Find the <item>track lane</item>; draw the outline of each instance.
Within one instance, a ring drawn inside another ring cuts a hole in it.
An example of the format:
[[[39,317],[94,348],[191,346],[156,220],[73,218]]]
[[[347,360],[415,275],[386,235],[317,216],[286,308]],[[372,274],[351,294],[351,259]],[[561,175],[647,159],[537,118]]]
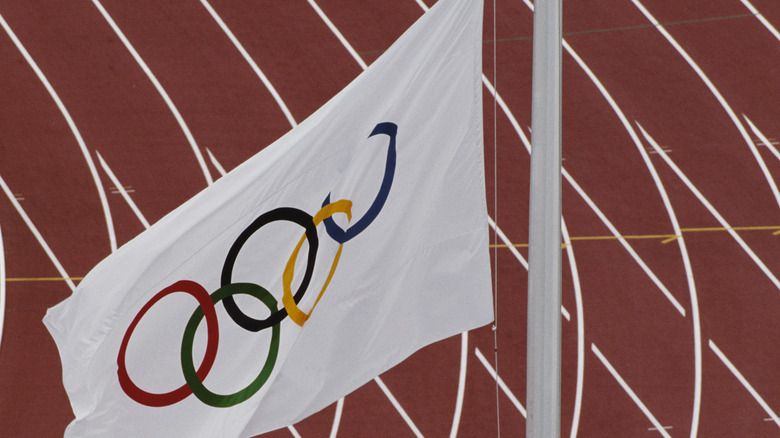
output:
[[[630,293],[630,297],[649,295],[657,292],[641,271],[637,273],[636,266],[614,240],[608,242],[574,240],[579,261],[590,259],[588,266],[580,266],[582,272],[586,319],[593,322],[596,317],[597,332],[591,332],[591,322],[588,324],[589,339],[592,339],[614,364],[622,363],[620,373],[627,374],[627,379],[636,390],[636,381],[641,389],[646,384],[644,378],[651,381],[655,379],[643,374],[640,369],[631,371],[644,357],[638,349],[649,347],[649,353],[665,354],[673,358],[666,371],[677,375],[676,367],[692,369],[692,358],[668,351],[654,339],[658,336],[668,336],[671,340],[690,333],[690,322],[677,315],[674,315],[680,321],[671,323],[673,327],[666,329],[655,327],[651,321],[656,318],[662,321],[665,311],[653,311],[653,314],[635,324],[652,326],[635,329],[623,320],[625,316],[620,314],[632,309],[664,309],[664,302],[640,299],[638,303],[619,294]],[[685,233],[686,242],[695,241],[691,246],[692,262],[696,273],[706,273],[703,289],[706,290],[706,307],[703,306],[705,330],[725,351],[729,351],[729,359],[739,362],[739,367],[746,375],[750,375],[750,381],[758,387],[770,388],[770,396],[773,383],[773,363],[777,363],[774,356],[764,357],[758,341],[745,344],[743,336],[767,339],[765,330],[769,333],[778,332],[771,322],[768,325],[764,315],[760,317],[758,327],[744,327],[749,324],[757,308],[773,309],[777,303],[775,294],[760,284],[752,284],[756,276],[748,265],[738,261],[744,257],[737,246],[724,233]],[[706,94],[701,92],[701,87],[688,87],[682,83],[673,82],[674,88],[649,88],[620,72],[633,68],[639,73],[648,66],[641,52],[623,51],[622,44],[641,44],[649,39],[629,37],[625,42],[619,36],[625,37],[632,31],[605,32],[566,36],[594,69],[610,90],[618,90],[616,95],[631,120],[639,120],[657,138],[673,150],[671,155],[676,161],[686,147],[700,144],[708,145],[710,151],[728,150],[728,142],[706,142],[713,138],[717,139],[722,127],[718,117],[701,126],[710,126],[705,129],[695,128],[697,135],[688,134],[686,138],[686,126],[680,119],[691,114],[717,114],[717,107],[712,111],[685,105],[688,102],[708,102]],[[351,79],[348,71],[351,60],[344,54],[344,60],[318,66],[313,58],[320,59],[317,54],[308,57],[290,57],[283,54],[291,45],[301,48],[313,43],[305,38],[316,39],[317,32],[328,32],[326,27],[311,26],[309,34],[289,32],[290,41],[275,40],[275,32],[272,37],[256,30],[261,19],[279,29],[294,26],[306,27],[309,22],[300,18],[306,8],[284,8],[284,11],[253,10],[247,3],[223,1],[219,6],[224,9],[226,21],[233,10],[234,21],[230,25],[238,33],[243,32],[256,43],[247,44],[248,49],[258,60],[263,54],[275,51],[275,57],[260,63],[265,71],[268,64],[268,75],[277,75],[280,84],[288,83],[280,93],[293,96],[290,105],[295,115],[312,110],[329,97],[326,93],[315,90],[333,77],[342,77],[345,83]],[[500,301],[508,306],[506,309],[502,308],[503,321],[510,321],[522,329],[505,332],[506,322],[499,333],[500,363],[499,372],[518,397],[524,399],[524,368],[521,362],[525,352],[522,327],[524,327],[524,298],[525,275],[515,259],[508,252],[499,254]],[[564,156],[568,159],[564,164],[568,168],[572,165],[572,173],[584,185],[589,194],[599,198],[598,204],[608,211],[608,216],[620,224],[619,228],[625,234],[667,234],[672,232],[660,202],[654,201],[647,206],[635,195],[626,195],[615,187],[606,187],[606,191],[592,189],[594,187],[605,187],[606,185],[587,174],[588,166],[579,167],[574,164],[574,158],[567,156],[567,150],[574,152],[587,151],[592,146],[588,143],[582,147],[583,142],[571,142],[567,144],[578,146],[575,148],[565,145]],[[525,241],[527,211],[522,199],[526,196],[527,185],[527,156],[508,122],[499,120],[499,143],[507,146],[499,151],[499,227],[505,228],[509,238],[518,243]],[[636,430],[637,434],[654,433],[641,426],[647,421],[640,412],[630,405],[627,408],[616,406],[609,411],[603,409],[603,404],[598,404],[599,399],[620,397],[621,390],[588,351],[580,436],[590,436],[589,433],[623,433]],[[179,183],[174,179],[190,177],[181,172],[181,167],[168,171],[167,162],[175,161],[176,151],[182,152],[180,145],[172,147],[164,141],[156,143],[161,152],[175,150],[160,161],[150,156],[146,161],[139,161],[138,153],[124,153],[123,149],[130,146],[118,146],[103,155],[124,184],[137,188],[155,185],[148,181],[154,177],[136,172],[142,162],[145,169],[159,169],[160,173],[171,179],[170,176],[175,175],[167,198],[157,196],[155,192],[139,189],[132,195],[145,213],[150,204],[159,205],[158,211],[160,215],[177,205],[171,196],[187,197],[198,188]],[[469,375],[460,436],[483,436],[485,433],[495,432],[495,407],[488,407],[495,400],[494,383],[473,354],[469,358]],[[713,386],[722,381],[724,388],[733,382],[735,395],[741,388],[714,355],[705,354],[705,395],[700,436],[720,436],[723,431],[734,433],[754,432],[760,435],[768,429],[743,429],[741,420],[739,426],[719,428],[712,425],[723,426],[731,418],[723,414],[731,411],[721,409],[723,393]],[[685,275],[675,243],[661,244],[659,239],[629,240],[675,294],[686,308],[690,308],[686,294]],[[368,396],[360,396],[359,403],[352,403],[352,394],[345,404],[345,411],[359,412],[361,408],[366,407],[365,418],[360,419],[360,423],[350,430],[349,420],[342,423],[339,435],[348,436],[364,433],[366,429],[358,426],[375,427],[377,420],[395,425],[378,429],[387,433],[403,433],[408,430],[389,404],[378,414],[377,406],[385,401],[379,390],[366,387],[357,392]],[[523,58],[519,63],[513,55],[509,64],[502,64],[501,55],[525,50],[513,48],[523,45],[515,41],[499,42],[499,92],[503,93],[502,84],[518,84],[518,92],[505,94],[505,98],[521,120],[521,126],[529,125],[528,113],[523,95],[531,90],[522,73],[526,67],[530,73],[529,58]],[[672,203],[681,206],[680,221],[682,227],[718,225],[675,178],[673,174],[663,168],[663,161],[651,154],[665,184],[668,184]],[[594,123],[608,127],[603,136],[603,143],[625,145],[627,151],[621,151],[619,157],[628,156],[631,144],[621,139],[625,134],[610,135],[609,133],[621,133],[608,108],[599,102],[592,90],[581,94],[585,99],[573,99],[569,105],[580,106],[581,102],[592,102],[593,123],[580,123],[584,127],[568,135],[575,140],[590,136]],[[671,419],[675,423],[690,424],[690,418],[685,418],[685,413],[689,413],[691,396],[687,392],[692,388],[692,375],[679,375],[669,384],[666,396],[652,394],[644,400],[648,405],[658,406],[659,400],[672,406],[662,406],[659,419],[665,411],[679,410],[682,413]],[[609,234],[595,216],[571,189],[564,189],[564,212],[573,218],[569,225],[572,228],[572,237]],[[246,105],[251,111],[253,106],[268,105],[268,115],[275,111],[276,115],[268,119],[268,129],[276,129],[283,133],[286,122],[275,107],[270,95],[264,93],[252,71],[239,73],[230,84],[235,93],[256,93],[264,96]],[[622,18],[616,25],[629,26],[638,21],[636,15],[604,5],[610,11],[607,15],[597,9],[584,11],[567,17],[568,22],[573,24],[567,31],[585,31],[594,28],[588,24],[592,21],[607,26],[613,19]],[[226,138],[229,135],[239,136],[241,130],[259,129],[256,120],[247,115],[252,113],[237,107],[235,111],[231,107],[234,103],[224,103],[224,114],[221,120],[235,119],[245,124],[237,126],[234,133],[224,134],[225,127],[205,123],[201,127],[203,134],[196,134],[199,137]],[[252,151],[262,147],[261,135],[245,135],[252,138],[240,140],[241,148],[200,143],[211,148],[229,169],[253,153]],[[29,259],[29,264],[9,260],[9,271],[24,268],[36,270],[37,266],[44,266],[47,261],[40,253],[37,257],[33,240],[31,250],[10,241],[19,240],[13,237],[5,239],[10,253],[19,254],[29,252],[31,255],[20,258]],[[334,413],[331,407],[296,426],[303,437],[329,432]],[[765,236],[771,236],[771,232],[739,232],[751,246],[756,246],[763,259],[778,260],[777,245]],[[573,323],[564,323],[564,378],[567,382],[573,382],[573,353],[577,348],[571,343],[576,339]],[[666,66],[650,73],[651,83],[654,75],[671,76],[682,69],[660,44],[648,44],[660,64]],[[524,421],[514,408],[501,394],[502,429],[505,434],[524,429]],[[120,240],[128,238],[138,231],[130,228],[132,225],[140,230],[141,226],[117,194],[108,197],[113,209],[121,211],[124,235]],[[211,49],[214,56],[234,59],[235,62],[224,62],[226,70],[235,68],[236,71],[248,69],[223,34],[219,49]],[[649,337],[643,344],[632,347],[624,354],[620,337],[608,328],[624,328]],[[451,426],[451,400],[455,397],[443,398],[441,420],[431,420],[432,435],[444,434]],[[714,188],[711,179],[701,183],[701,186],[716,194],[723,205],[731,205],[742,198],[737,191],[724,191],[722,186],[715,180]],[[517,25],[530,20],[524,11],[520,16],[510,14],[499,16],[499,35],[502,30],[515,31],[524,27]],[[409,365],[409,373],[415,373],[420,366],[438,362],[440,355],[432,353],[428,356],[428,349],[415,355]],[[743,214],[745,218],[756,218],[744,209],[761,209],[762,203],[757,200],[761,195],[746,192],[747,199],[743,207],[734,207],[734,215]],[[359,22],[353,31],[357,38],[365,38],[377,31],[377,26],[385,26],[381,20]],[[749,187],[753,177],[746,160],[746,165],[740,165],[740,158],[734,167],[726,167],[727,172],[732,172],[735,179],[748,181],[745,185]],[[492,344],[492,332],[480,330],[469,336],[482,350],[487,352]],[[140,125],[131,137],[141,135],[144,129],[158,129],[160,123],[172,125],[161,120],[165,118],[163,108],[152,104],[150,108],[158,107],[159,121],[150,115],[149,127]],[[747,394],[743,403],[737,403],[737,416],[742,408],[746,417],[753,416],[749,413],[756,411],[761,415],[761,410]],[[145,102],[140,100],[133,105],[133,108],[121,113],[116,126],[122,126],[121,118],[138,118],[136,112],[144,112]],[[609,281],[608,278],[625,277],[631,283],[638,283],[631,291],[626,292]],[[772,121],[761,120],[759,117],[746,113],[769,136],[775,136]],[[198,117],[193,115],[209,106],[206,98],[197,104],[191,104],[191,110],[182,111],[185,117]],[[573,309],[575,306],[571,284],[564,284],[564,304]],[[291,74],[288,68],[275,68],[270,66],[299,63],[310,67],[300,69],[301,75]],[[21,430],[25,427],[32,431],[40,431],[45,437],[47,429],[44,426],[30,425],[21,418],[16,425]],[[688,155],[686,172],[697,167],[702,159],[696,152]],[[683,108],[673,109],[678,116],[670,120],[659,116],[669,111],[669,102],[681,103]],[[210,26],[216,30],[213,38],[201,38],[207,41],[204,47],[214,47],[220,39],[219,31],[213,23]],[[730,293],[729,291],[742,291],[758,297],[755,301],[738,304],[742,294]],[[444,356],[456,359],[459,342],[452,340]],[[394,386],[409,379],[405,372],[385,380]],[[651,185],[645,185],[649,178],[637,178],[637,181],[645,181],[635,188],[636,193],[655,190]],[[195,72],[188,85],[207,83],[208,77]],[[220,85],[228,81],[230,75],[213,76],[214,89],[227,86]],[[585,89],[592,86],[581,77],[573,82],[569,79],[570,86]],[[409,400],[413,404],[421,404],[420,410],[432,409],[423,403],[423,396],[413,395]],[[378,33],[388,35],[404,30],[395,25],[378,30]],[[499,2],[499,10],[517,10],[517,3]],[[35,190],[38,184],[32,179],[19,179],[24,188],[30,187]],[[55,412],[64,413],[63,426],[70,412],[66,401]],[[701,12],[694,9],[686,9],[680,18],[702,16],[693,12]],[[95,103],[89,107],[91,113],[104,106],[98,99],[91,98]],[[721,308],[736,305],[734,314],[723,316]],[[102,134],[107,143],[121,143],[114,139],[115,133]],[[613,69],[605,65],[616,57],[620,58],[620,65]],[[307,74],[312,85],[302,88],[300,77]],[[634,165],[636,159],[630,159],[631,167],[626,169],[640,174],[644,171]],[[188,71],[184,64],[194,65],[194,63],[180,63],[180,67],[174,69],[178,75]],[[675,437],[686,427],[675,425],[670,433]],[[637,218],[646,207],[650,217],[641,222]],[[704,173],[723,168],[713,161]],[[564,395],[564,402],[573,405],[573,392]],[[173,139],[177,134],[175,128],[162,130]],[[453,365],[452,370],[443,372],[446,375],[457,376],[457,366]],[[278,17],[295,17],[297,19],[274,23]],[[60,385],[56,371],[50,382],[54,386]],[[571,111],[567,120],[582,116],[578,111]],[[285,430],[270,434],[268,436],[290,436]],[[616,295],[620,304],[608,303],[600,306]],[[52,224],[50,220],[43,220],[47,234]],[[184,47],[177,42],[169,54]],[[53,343],[50,353],[51,360],[56,361],[56,352],[53,351]],[[81,100],[88,94],[76,93],[72,95]],[[186,95],[188,87],[181,86],[179,93]],[[738,222],[728,217],[734,225],[753,225]],[[481,379],[484,387],[479,386],[471,379]],[[137,151],[149,149],[148,145],[137,146]],[[665,96],[666,101],[656,102],[658,96]],[[640,212],[631,211],[631,206],[639,206]],[[599,53],[606,46],[613,52]],[[683,345],[680,350],[690,351],[691,347]],[[420,8],[410,0],[411,9]],[[756,110],[765,116],[771,114],[763,110]],[[760,30],[764,29],[757,22],[753,24]],[[777,407],[777,401],[769,400],[770,404]],[[349,15],[350,12],[341,11],[334,13]],[[146,50],[154,51],[159,49],[149,46]],[[493,173],[488,159],[488,172]],[[448,378],[445,375],[439,376],[444,382]],[[488,122],[486,121],[486,138],[488,137]],[[31,317],[39,325],[39,317]],[[116,47],[108,50],[121,53]],[[0,213],[7,214],[0,204]],[[417,388],[420,392],[430,392],[426,389]],[[185,55],[191,59],[198,58],[194,55]],[[725,371],[717,374],[718,366]],[[681,25],[673,29],[681,29],[688,25]],[[655,31],[650,29],[646,35],[649,36]],[[712,252],[720,252],[721,256],[712,255]],[[357,3],[349,7],[363,7]],[[569,6],[569,10],[576,8],[576,4]],[[568,71],[576,70],[576,67],[568,67]],[[731,351],[739,351],[735,358]],[[153,26],[164,25],[164,20]],[[766,40],[772,40],[767,31]],[[629,219],[620,219],[628,213]],[[20,227],[20,236],[26,231]],[[6,231],[6,221],[3,221],[4,232]],[[486,117],[490,111],[486,105]],[[220,133],[208,133],[222,129]],[[486,159],[492,152],[486,151]],[[697,286],[701,275],[697,274]],[[655,365],[646,364],[652,370]],[[695,112],[685,110],[693,107]],[[97,129],[92,134],[97,138]],[[313,13],[308,15],[317,20]],[[0,400],[0,406],[7,406]],[[43,288],[55,286],[47,284]],[[767,391],[759,389],[763,395]],[[162,57],[159,62],[166,63]],[[454,388],[452,382],[446,383]],[[630,370],[624,373],[624,367]],[[766,13],[771,16],[771,9]],[[683,141],[675,142],[680,137]],[[103,145],[98,148],[103,152]],[[141,76],[140,86],[144,78]]]

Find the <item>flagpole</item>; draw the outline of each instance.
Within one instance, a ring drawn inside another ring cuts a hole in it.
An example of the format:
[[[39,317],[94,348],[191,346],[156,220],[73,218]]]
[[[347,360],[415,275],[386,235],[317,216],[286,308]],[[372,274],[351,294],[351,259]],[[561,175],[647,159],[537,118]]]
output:
[[[533,36],[532,99],[532,144],[530,193],[527,359],[527,416],[526,437],[531,438],[560,438],[561,360],[561,145],[561,0],[535,0]]]

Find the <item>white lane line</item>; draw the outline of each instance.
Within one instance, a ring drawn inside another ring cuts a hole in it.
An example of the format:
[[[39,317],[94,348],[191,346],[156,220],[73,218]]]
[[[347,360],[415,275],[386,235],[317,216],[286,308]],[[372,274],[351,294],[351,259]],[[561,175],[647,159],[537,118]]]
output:
[[[620,385],[623,389],[651,422],[656,430],[663,436],[667,438],[671,438],[666,429],[655,417],[649,410],[645,404],[641,401],[637,395],[628,385],[625,381],[594,344],[591,344],[591,348],[593,352],[607,369],[613,377]]]
[[[149,223],[143,215],[113,172],[111,170],[100,154],[96,151],[100,164],[121,195],[130,207],[139,220],[146,229],[150,227]]]
[[[566,253],[568,258],[574,291],[576,307],[577,325],[577,358],[575,399],[570,437],[575,438],[578,432],[578,428],[581,412],[584,381],[584,358],[585,352],[584,329],[584,314],[583,303],[580,280],[574,250],[565,221],[562,216],[561,221],[561,230],[563,239],[566,246]]]
[[[344,403],[344,396],[338,400],[336,405],[336,409],[332,426],[330,433],[329,438],[337,438],[338,429],[340,424],[340,420],[342,416]]]
[[[422,0],[416,0],[417,3],[425,13],[426,12],[430,9],[429,8]]]
[[[294,427],[293,425],[287,427],[290,432],[294,438],[302,438],[301,436]]]
[[[1,345],[4,323],[5,310],[6,296],[6,281],[5,258],[4,247],[3,245],[2,230],[0,226],[0,345]]]
[[[374,380],[401,416],[410,428],[417,438],[422,438],[423,436],[411,419],[397,400],[389,390],[380,377],[375,377]]]
[[[205,0],[200,0],[202,5],[204,6],[223,31],[228,37],[250,66],[255,73],[266,87],[273,97],[279,106],[292,127],[298,126],[296,122],[288,108],[276,90],[271,83],[239,41],[210,4]]]
[[[744,6],[746,6],[756,17],[773,35],[780,42],[780,33],[748,0],[741,0]]]
[[[361,66],[364,71],[367,67],[367,64],[362,59],[337,28],[320,8],[314,0],[308,0],[309,4],[326,24],[334,35],[335,35],[352,56],[355,61]]]
[[[778,205],[780,208],[780,191],[760,154],[745,128],[725,99],[704,72],[689,55],[655,18],[638,0],[631,0],[634,4],[677,51],[697,74],[720,104],[727,113],[729,117],[744,139],[766,179]]]
[[[492,217],[488,216],[488,220],[489,224],[494,230],[502,241],[507,247],[510,251],[526,270],[530,269],[529,268],[528,263],[525,259],[519,252],[514,245],[497,225]]]
[[[169,109],[174,116],[191,147],[200,166],[208,185],[213,184],[213,179],[209,172],[204,159],[189,128],[173,102],[153,73],[102,5],[98,0],[92,0],[93,3],[127,49],[155,87],[167,105]]]
[[[514,245],[497,225],[493,219],[488,215],[488,220],[489,224],[496,232],[499,237],[504,243],[510,251],[526,270],[529,268],[528,263],[524,258],[518,251]],[[566,308],[562,304],[561,310],[562,314],[567,321],[571,320],[570,314]]]
[[[465,387],[467,371],[468,345],[468,331],[461,333],[461,353],[459,372],[458,389],[456,397],[456,404],[455,411],[453,415],[453,421],[450,433],[450,438],[456,438],[459,427],[460,420],[462,415],[462,410],[465,393]]]
[[[725,355],[715,344],[710,338],[709,345],[713,351],[739,381],[743,385],[769,416],[772,422],[773,420],[780,428],[780,419],[753,387]]]
[[[206,151],[209,156],[210,160],[217,170],[221,176],[225,176],[226,175],[226,171],[225,170],[222,166],[217,160],[210,150],[207,147]]]
[[[8,198],[36,239],[55,267],[72,291],[75,291],[76,287],[48,245],[45,241],[40,233],[14,196],[2,177],[0,175],[0,186]]]
[[[743,113],[742,115],[755,135],[762,141],[762,145],[766,147],[770,150],[773,155],[780,161],[780,153],[776,147],[775,149],[773,142],[769,141],[769,139],[753,124],[751,120],[746,117]]]
[[[485,368],[494,380],[496,380],[499,386],[506,395],[521,414],[523,417],[527,418],[527,411],[501,378],[495,371],[488,361],[478,348],[475,349],[475,354]]]
[[[78,144],[83,155],[86,161],[93,180],[96,186],[106,222],[110,246],[112,252],[116,250],[117,246],[115,233],[112,219],[105,192],[98,176],[97,170],[78,128],[69,113],[67,109],[50,83],[29,53],[25,48],[2,16],[0,14],[0,24],[12,40],[38,78],[42,83],[57,106],[67,123]]]
[[[687,177],[671,159],[657,147],[657,143],[649,137],[647,133],[642,131],[648,141],[656,150],[658,154],[677,175],[683,182],[720,224],[724,228],[725,228],[732,237],[749,256],[777,288],[780,289],[780,282],[764,263],[752,250],[737,233],[693,184]]]
[[[675,236],[681,236],[676,239],[683,261],[691,303],[691,312],[694,335],[694,366],[695,370],[693,418],[693,423],[690,436],[695,437],[698,431],[698,420],[700,416],[702,377],[702,349],[701,326],[697,292],[688,251],[678,221],[667,192],[657,172],[644,147],[638,146],[640,154],[651,175],[662,198],[673,228]],[[641,125],[636,123],[643,135],[651,144],[654,150],[661,150],[660,146],[648,135]]]

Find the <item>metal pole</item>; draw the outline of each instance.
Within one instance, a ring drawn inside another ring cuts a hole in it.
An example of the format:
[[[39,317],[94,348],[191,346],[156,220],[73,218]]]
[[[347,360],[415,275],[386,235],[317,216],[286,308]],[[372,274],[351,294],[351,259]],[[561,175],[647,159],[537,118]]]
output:
[[[527,372],[527,420],[526,437],[531,438],[560,438],[561,363],[561,131],[561,0],[536,0],[534,14],[532,88],[532,143],[530,191]]]

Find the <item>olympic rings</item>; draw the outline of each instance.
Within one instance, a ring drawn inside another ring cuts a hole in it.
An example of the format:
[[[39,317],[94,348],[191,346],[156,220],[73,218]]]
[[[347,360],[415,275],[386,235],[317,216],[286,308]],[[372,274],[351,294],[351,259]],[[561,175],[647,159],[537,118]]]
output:
[[[207,346],[205,356],[197,372],[197,376],[202,380],[210,370],[216,357],[219,335],[216,311],[211,298],[206,290],[196,282],[182,280],[162,290],[146,303],[132,321],[125,334],[120,347],[117,360],[118,368],[118,377],[120,385],[126,394],[139,403],[147,406],[158,407],[174,404],[186,398],[191,392],[186,384],[171,392],[159,394],[145,391],[141,389],[131,380],[127,371],[125,362],[127,345],[132,334],[140,320],[152,306],[165,296],[177,292],[185,292],[196,298],[199,302],[201,315],[205,314],[208,330]]]
[[[196,330],[204,316],[203,310],[199,307],[193,314],[188,322],[184,332],[181,351],[181,359],[182,367],[187,384],[196,397],[206,404],[216,407],[229,407],[241,403],[256,393],[265,383],[273,370],[278,354],[280,334],[280,324],[275,324],[272,329],[272,338],[267,357],[262,369],[256,378],[246,388],[229,395],[219,395],[207,389],[203,383],[204,376],[196,373],[192,359],[192,349]],[[214,304],[225,298],[238,294],[247,294],[259,299],[265,304],[272,313],[277,310],[277,300],[264,288],[258,285],[250,283],[233,283],[220,288],[210,296]]]
[[[139,311],[126,330],[117,354],[118,380],[121,388],[131,398],[141,404],[152,407],[160,407],[174,404],[193,394],[205,404],[215,407],[229,407],[243,402],[259,391],[269,378],[278,358],[282,320],[288,316],[295,323],[303,327],[329,285],[337,267],[344,244],[365,230],[376,218],[386,202],[393,180],[396,163],[396,143],[397,127],[394,123],[384,122],[376,125],[369,137],[382,133],[390,137],[382,184],[372,204],[363,216],[345,231],[331,219],[335,213],[344,213],[351,222],[352,201],[340,200],[331,203],[328,193],[320,211],[313,216],[297,208],[282,207],[271,210],[257,217],[236,239],[228,251],[221,273],[221,287],[211,294],[195,281],[181,280],[155,294]],[[176,292],[183,292],[193,296],[200,303],[185,327],[181,349],[181,363],[186,384],[168,393],[151,393],[140,388],[131,380],[126,367],[126,353],[129,341],[138,324],[152,306],[166,296]],[[212,392],[203,383],[215,362],[219,340],[219,330],[215,304],[221,301],[232,320],[245,330],[256,332],[272,327],[269,350],[261,371],[249,385],[233,394],[223,395]],[[282,276],[283,296],[283,307],[278,309],[278,301],[267,289],[252,283],[232,283],[232,275],[236,260],[243,246],[254,233],[264,226],[274,221],[289,221],[301,226],[304,233],[287,262]],[[313,275],[319,242],[316,226],[323,222],[328,234],[339,246],[321,290],[308,314],[297,306],[308,288]],[[233,298],[237,294],[249,295],[261,300],[271,312],[267,319],[254,319],[241,311]],[[207,343],[204,358],[196,371],[192,355],[195,334],[205,316],[207,327]],[[305,239],[309,246],[305,273],[294,295],[291,288],[296,260]]]

